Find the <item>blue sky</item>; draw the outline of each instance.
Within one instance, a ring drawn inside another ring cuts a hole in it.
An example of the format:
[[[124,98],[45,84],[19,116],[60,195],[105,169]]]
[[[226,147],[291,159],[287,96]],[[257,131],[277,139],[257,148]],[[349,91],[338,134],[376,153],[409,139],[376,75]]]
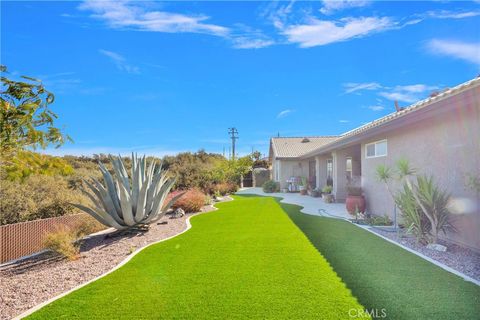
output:
[[[1,6],[1,63],[7,65],[12,77],[24,74],[40,78],[57,97],[52,109],[60,116],[58,122],[76,142],[48,152],[58,154],[125,153],[133,151],[155,155],[201,149],[220,153],[229,147],[227,128],[234,126],[239,130],[238,151],[244,155],[254,148],[268,154],[268,139],[279,134],[285,136],[330,135],[339,134],[394,111],[394,99],[404,106],[426,97],[433,91],[456,85],[477,76],[480,71],[480,3],[451,1],[409,2],[344,1],[276,2],[141,2],[137,1],[97,2],[3,2]]]

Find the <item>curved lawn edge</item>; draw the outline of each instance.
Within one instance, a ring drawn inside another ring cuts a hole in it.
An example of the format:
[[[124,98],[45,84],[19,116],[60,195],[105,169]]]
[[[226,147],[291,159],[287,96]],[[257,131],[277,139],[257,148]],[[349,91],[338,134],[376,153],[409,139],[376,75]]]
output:
[[[151,243],[136,250],[114,267],[108,271],[75,287],[58,295],[43,302],[14,317],[13,320],[17,320],[22,319],[30,315],[46,306],[55,301],[66,296],[71,293],[76,291],[106,276],[110,274],[119,269],[125,265],[138,254],[145,249],[153,245],[170,240],[186,232],[192,228],[192,225],[190,221],[191,218],[207,213],[212,212],[219,210],[215,205],[211,204],[210,207],[215,209],[207,212],[198,212],[186,218],[186,228],[182,231],[174,235]],[[229,196],[227,201],[218,202],[218,203],[229,202],[235,199]]]
[[[297,203],[291,202],[282,197],[276,196],[262,195],[243,193],[245,194],[236,194],[239,196],[247,196],[270,197],[279,200],[279,203],[294,205],[300,208],[299,212],[310,216],[314,216],[327,218],[341,220],[348,222],[355,226],[372,234],[383,239],[384,240],[398,246],[411,253],[416,255],[421,258],[461,278],[465,281],[470,282],[480,287],[480,281],[473,278],[440,262],[429,257],[423,254],[386,237],[371,230],[370,227],[356,224],[348,219],[331,215],[327,211],[327,215],[318,215],[302,211],[305,207]]]

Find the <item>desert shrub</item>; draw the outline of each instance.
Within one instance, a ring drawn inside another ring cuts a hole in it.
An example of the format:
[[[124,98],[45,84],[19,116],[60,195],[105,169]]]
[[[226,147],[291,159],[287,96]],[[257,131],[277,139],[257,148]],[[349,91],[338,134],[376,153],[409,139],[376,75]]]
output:
[[[79,223],[75,224],[74,228],[75,228],[77,235],[79,238],[105,229],[106,227],[95,219],[88,215],[85,215],[85,218],[80,221]]]
[[[197,189],[190,189],[185,192],[183,196],[182,196],[176,201],[172,207],[174,209],[181,208],[188,213],[199,212],[204,205],[206,201],[206,197],[204,193]],[[179,193],[184,191],[175,191],[170,194],[170,197],[172,197]]]
[[[104,229],[105,227],[94,219],[86,215],[83,220],[70,226],[62,225],[57,226],[54,231],[47,233],[43,244],[45,248],[49,249],[70,260],[75,260],[78,258],[82,241],[81,239],[86,236],[93,233]]]
[[[262,187],[264,192],[266,193],[270,193],[277,192],[280,190],[280,186],[279,183],[272,180],[269,180],[265,182]]]
[[[221,196],[225,196],[225,195],[234,193],[238,190],[238,186],[236,184],[229,182],[223,182],[225,183],[220,183],[216,185],[215,186],[215,192],[218,192]]]
[[[49,249],[71,260],[76,260],[80,252],[80,247],[81,243],[78,241],[77,232],[74,228],[63,225],[59,225],[61,226],[56,227],[54,231],[47,234],[45,238],[44,243],[45,248]]]
[[[77,212],[77,210],[69,203],[81,203],[86,204],[90,201],[78,191],[70,189],[68,185],[68,180],[64,177],[58,176],[36,175],[32,175],[21,181],[2,180],[0,191],[0,223],[1,225],[38,219],[60,216]]]

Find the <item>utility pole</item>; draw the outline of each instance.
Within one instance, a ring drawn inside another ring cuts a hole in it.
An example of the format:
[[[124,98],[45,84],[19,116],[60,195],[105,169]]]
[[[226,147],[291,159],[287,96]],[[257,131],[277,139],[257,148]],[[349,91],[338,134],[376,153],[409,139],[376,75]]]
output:
[[[228,132],[232,141],[232,159],[235,160],[235,141],[239,138],[238,135],[238,130],[234,127],[227,129],[229,130]]]

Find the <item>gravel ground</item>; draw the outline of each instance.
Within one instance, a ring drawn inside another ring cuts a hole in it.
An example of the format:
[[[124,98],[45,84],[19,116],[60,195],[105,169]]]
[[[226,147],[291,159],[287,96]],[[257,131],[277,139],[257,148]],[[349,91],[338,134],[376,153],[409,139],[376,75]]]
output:
[[[94,278],[112,269],[134,251],[150,243],[176,235],[186,229],[186,219],[195,214],[189,214],[176,220],[166,216],[157,223],[150,226],[149,232],[106,238],[104,234],[92,236],[82,244],[80,259],[73,261],[68,261],[51,253],[46,253],[0,268],[0,319],[10,319],[39,304]],[[215,210],[212,206],[206,206],[201,211],[205,212]]]
[[[438,243],[447,247],[447,252],[442,252],[426,248],[426,246],[416,243],[416,239],[409,235],[405,235],[402,230],[397,237],[397,232],[390,232],[372,227],[371,230],[379,234],[397,242],[427,256],[448,266],[477,280],[480,280],[480,254],[472,250],[450,243],[440,240]]]

